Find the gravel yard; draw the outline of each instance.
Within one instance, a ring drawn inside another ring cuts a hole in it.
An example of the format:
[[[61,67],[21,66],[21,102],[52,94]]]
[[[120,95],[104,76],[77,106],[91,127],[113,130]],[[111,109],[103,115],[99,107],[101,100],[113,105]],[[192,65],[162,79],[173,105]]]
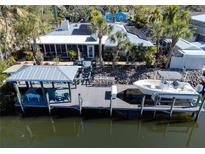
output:
[[[168,69],[150,68],[147,68],[144,66],[137,67],[133,66],[129,66],[123,65],[125,66],[116,66],[114,70],[111,66],[98,67],[94,69],[94,76],[97,77],[114,77],[115,79],[117,84],[132,84],[134,81],[144,79],[160,79],[160,77],[158,73],[157,72],[158,70],[175,71],[179,72],[180,73],[184,76],[185,76],[185,74],[182,70],[176,69],[172,70]],[[202,71],[198,70],[187,70],[186,73],[186,77],[185,81],[189,82],[192,86],[195,86],[202,81],[201,80]]]

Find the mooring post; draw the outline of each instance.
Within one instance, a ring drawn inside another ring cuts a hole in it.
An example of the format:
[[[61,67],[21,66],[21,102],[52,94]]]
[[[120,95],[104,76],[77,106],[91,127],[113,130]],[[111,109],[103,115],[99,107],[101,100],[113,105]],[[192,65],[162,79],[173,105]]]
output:
[[[21,108],[21,109],[24,114],[24,108],[22,103],[21,94],[18,86],[16,82],[14,84],[15,91],[16,89],[17,98]]]
[[[29,88],[29,84],[26,80],[25,84],[26,82],[26,87]]]
[[[201,97],[202,96],[198,95],[197,101],[195,106],[197,107],[198,106],[201,99]],[[191,116],[194,117],[195,116],[195,112],[193,112]],[[203,99],[202,98],[202,100],[203,100]]]
[[[44,86],[42,81],[40,81],[41,88],[44,100],[47,101],[46,98],[46,96]]]
[[[154,102],[155,109],[153,117],[155,119],[156,118],[157,108],[157,104],[160,103],[161,99],[161,97],[159,97],[158,94]]]
[[[32,89],[33,86],[31,80],[30,82],[30,86]]]
[[[48,92],[46,94],[46,100],[48,105],[49,115],[51,112],[51,110],[49,97]]]
[[[56,83],[52,82],[52,88],[55,88],[55,84]]]
[[[82,98],[80,92],[78,95],[79,107],[80,116],[82,113]]]
[[[173,108],[176,101],[176,98],[174,96],[173,100],[170,111],[170,115],[169,116],[171,117],[173,112]]]
[[[71,88],[69,81],[67,84],[68,84],[68,90],[70,99],[70,103],[72,101]]]
[[[195,120],[196,121],[197,121],[203,108],[205,101],[205,100],[204,98],[198,112],[197,113]]]
[[[141,108],[140,117],[142,117],[144,106],[145,99],[145,95],[144,95],[141,102]]]
[[[111,95],[110,102],[110,117],[112,117],[112,102],[113,100]]]

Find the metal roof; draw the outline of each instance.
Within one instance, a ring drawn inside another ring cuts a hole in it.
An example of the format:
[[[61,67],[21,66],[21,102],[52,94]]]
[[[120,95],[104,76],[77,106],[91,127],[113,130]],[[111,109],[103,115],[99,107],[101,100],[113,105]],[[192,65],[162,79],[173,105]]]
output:
[[[6,81],[8,82],[23,81],[34,81],[53,82],[73,82],[78,70],[81,67],[77,66],[49,66],[35,65],[26,68],[18,72],[17,72],[9,77],[8,77]]]
[[[201,48],[193,44],[192,43],[180,38],[176,44],[176,46],[183,50],[201,50]]]
[[[99,44],[99,40],[97,36],[94,37],[95,33],[93,34],[92,35],[89,29],[89,23],[74,23],[69,25],[69,30],[63,30],[61,29],[55,30],[47,34],[48,35],[41,36],[36,40],[37,44],[88,44],[97,45]],[[112,26],[113,26],[113,30],[111,34],[109,35],[104,35],[102,38],[102,44],[106,46],[116,46],[116,45],[110,42],[109,36],[112,34],[113,34],[118,31],[121,31],[127,34],[129,40],[136,45],[143,44],[143,46],[153,46],[153,44],[149,41],[142,39],[135,35],[127,32],[124,26],[118,23],[113,23],[115,24],[108,24]],[[33,43],[33,41],[30,42]]]
[[[4,73],[10,74],[15,73],[18,71],[24,70],[23,69],[28,67],[32,65],[30,64],[16,64],[18,65],[14,65],[10,67],[3,72]]]
[[[205,14],[199,14],[201,15],[192,16],[191,18],[194,20],[202,22],[205,22]]]

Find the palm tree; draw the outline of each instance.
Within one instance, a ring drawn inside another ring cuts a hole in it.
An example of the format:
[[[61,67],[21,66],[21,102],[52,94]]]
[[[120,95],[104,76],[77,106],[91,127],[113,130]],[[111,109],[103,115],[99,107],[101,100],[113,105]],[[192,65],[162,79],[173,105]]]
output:
[[[150,33],[152,38],[154,38],[152,39],[156,41],[157,53],[159,53],[159,44],[160,46],[159,42],[161,37],[163,36],[164,32],[164,25],[162,20],[157,19],[157,20],[154,21],[149,24],[149,26],[151,31]]]
[[[174,49],[175,46],[180,37],[190,37],[192,34],[193,30],[189,25],[189,21],[190,17],[189,16],[189,12],[182,10],[177,6],[166,6],[164,9],[164,15],[163,13],[164,18],[165,34],[172,40],[170,48],[168,52],[168,58],[167,63],[165,67],[168,68],[170,63],[171,59]]]
[[[133,43],[132,43],[127,39],[125,43],[125,46],[124,50],[126,54],[126,64],[129,64],[129,59],[130,55],[132,52],[134,45]]]
[[[126,47],[126,43],[127,45],[128,39],[126,33],[124,33],[121,31],[117,31],[117,32],[111,35],[110,39],[111,43],[112,43],[116,44],[115,48],[112,53],[113,53],[113,61],[112,65],[114,69],[115,65],[116,62],[120,51],[125,49]]]
[[[91,29],[93,33],[96,33],[99,40],[99,54],[100,64],[103,65],[102,49],[102,39],[104,35],[109,34],[112,32],[113,28],[112,26],[108,25],[104,18],[100,17],[95,20],[97,21],[93,21],[91,24]]]

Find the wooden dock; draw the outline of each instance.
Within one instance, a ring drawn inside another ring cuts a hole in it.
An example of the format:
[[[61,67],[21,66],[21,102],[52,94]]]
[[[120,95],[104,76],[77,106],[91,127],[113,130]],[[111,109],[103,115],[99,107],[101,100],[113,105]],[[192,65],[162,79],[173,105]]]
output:
[[[151,96],[146,96],[142,94],[139,94],[139,99],[135,101],[141,102],[132,104],[124,100],[119,97],[116,97],[116,99],[112,99],[111,94],[111,87],[98,87],[92,86],[78,85],[77,88],[71,88],[72,93],[71,94],[71,101],[62,103],[58,102],[52,103],[48,103],[47,106],[50,112],[55,108],[69,108],[78,110],[81,113],[83,109],[105,109],[110,111],[110,115],[112,116],[112,112],[115,111],[123,110],[128,111],[133,111],[140,112],[141,117],[144,111],[151,111],[153,112],[153,116],[156,116],[156,112],[164,112],[168,113],[170,117],[172,116],[173,112],[191,112],[196,114],[196,118],[197,120],[199,116],[201,111],[204,111],[203,105],[192,106],[188,105],[175,105],[175,102],[171,102],[165,105],[163,104],[157,104],[149,98],[147,98]],[[132,85],[117,85],[117,90],[118,94],[123,94],[124,91],[128,89],[136,89],[136,87]],[[145,102],[149,99],[149,103]]]

